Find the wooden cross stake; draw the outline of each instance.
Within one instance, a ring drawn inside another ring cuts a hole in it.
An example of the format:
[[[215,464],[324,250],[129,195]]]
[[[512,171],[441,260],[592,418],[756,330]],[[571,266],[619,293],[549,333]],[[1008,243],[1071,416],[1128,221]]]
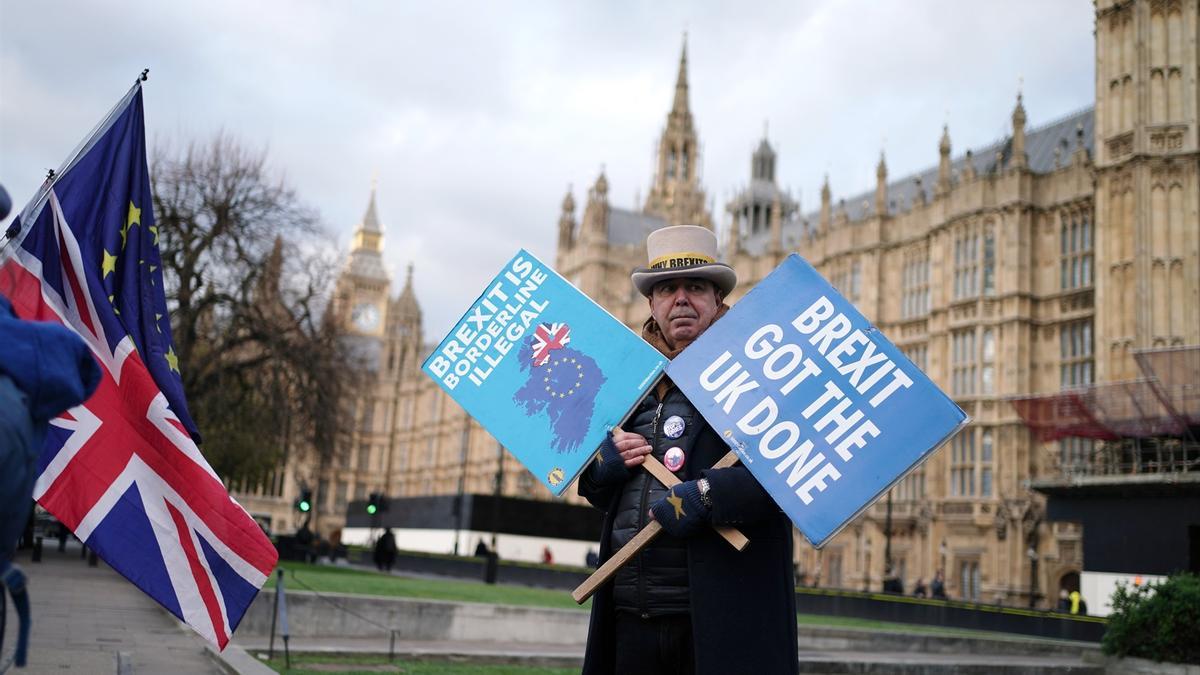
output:
[[[579,605],[591,597],[599,587],[610,579],[615,572],[623,566],[655,538],[662,530],[661,524],[656,520],[652,520],[631,540],[612,556],[579,586],[573,591],[572,597]],[[679,483],[679,479],[656,459],[652,456],[647,456],[644,467],[668,489]],[[743,550],[749,541],[741,532],[734,528],[723,526],[713,526],[737,551]],[[731,450],[711,468],[717,469],[730,467],[738,462],[738,455]]]

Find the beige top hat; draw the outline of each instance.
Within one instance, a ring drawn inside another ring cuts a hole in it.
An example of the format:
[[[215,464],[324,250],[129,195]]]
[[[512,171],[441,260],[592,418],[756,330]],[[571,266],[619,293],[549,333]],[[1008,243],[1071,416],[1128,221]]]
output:
[[[649,262],[648,267],[635,269],[631,276],[632,282],[640,293],[649,298],[656,283],[670,279],[684,277],[694,277],[710,280],[726,296],[737,284],[737,275],[730,266],[717,261],[717,240],[715,234],[706,228],[693,225],[680,225],[659,228],[648,235],[646,244]]]

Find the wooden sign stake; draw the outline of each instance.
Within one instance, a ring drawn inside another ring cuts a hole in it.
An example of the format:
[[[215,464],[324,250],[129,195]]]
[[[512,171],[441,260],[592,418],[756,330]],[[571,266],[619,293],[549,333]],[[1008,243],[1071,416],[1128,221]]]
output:
[[[571,593],[573,598],[580,605],[593,595],[595,591],[661,532],[663,526],[656,520],[652,520],[631,540],[612,556]],[[661,464],[658,460],[648,455],[645,465],[648,471],[669,488],[681,481]],[[738,551],[743,550],[748,543],[748,539],[733,527],[718,527],[717,529]],[[711,468],[717,469],[730,467],[739,461],[738,455],[731,450]],[[666,475],[660,477],[654,465],[661,469]]]

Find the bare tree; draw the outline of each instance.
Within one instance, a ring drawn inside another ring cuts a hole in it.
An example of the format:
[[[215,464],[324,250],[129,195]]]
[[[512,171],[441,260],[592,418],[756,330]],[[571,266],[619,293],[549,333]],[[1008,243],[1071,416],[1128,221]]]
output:
[[[266,476],[289,453],[315,452],[321,468],[329,463],[348,427],[339,406],[352,384],[348,357],[327,314],[335,275],[336,256],[314,210],[304,205],[283,180],[270,176],[264,151],[249,151],[222,133],[206,144],[190,144],[180,152],[161,146],[154,152],[151,176],[164,276],[179,367],[191,410],[202,435],[204,452],[220,476],[250,482]]]

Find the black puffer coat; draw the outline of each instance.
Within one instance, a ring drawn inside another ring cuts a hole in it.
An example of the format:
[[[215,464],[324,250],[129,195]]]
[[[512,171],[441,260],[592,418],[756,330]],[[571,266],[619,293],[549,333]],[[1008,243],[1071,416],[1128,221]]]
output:
[[[616,573],[612,582],[615,607],[621,611],[631,611],[645,618],[656,616],[687,613],[690,608],[686,541],[672,537],[659,536]],[[692,417],[696,412],[682,396],[669,397],[660,403],[653,397],[645,397],[626,424],[626,430],[641,435],[651,443],[653,454],[661,463],[668,448],[679,447],[690,457],[702,426]],[[624,484],[615,502],[615,511],[609,542],[611,551],[618,550],[631,540],[648,522],[648,506],[667,495],[667,488],[644,470],[637,470]],[[685,424],[682,435],[674,439],[667,437],[662,429],[665,423],[675,417],[682,419]]]
[[[668,447],[679,445],[687,454],[687,463],[676,473],[682,481],[709,478],[713,523],[737,526],[751,541],[745,550],[738,552],[710,528],[682,542],[686,557],[688,604],[691,613],[697,674],[757,673],[761,675],[798,672],[796,612],[792,558],[792,524],[744,467],[709,470],[729,449],[678,389],[671,385],[661,402],[653,392],[644,400],[625,430],[646,436],[660,459]],[[614,583],[601,587],[594,596],[584,667],[584,674],[614,674]],[[601,487],[590,480],[590,470],[584,472],[578,487],[579,494],[606,512],[600,546],[601,562],[614,554],[614,526],[624,485]],[[674,414],[684,418],[687,425],[683,438],[665,439],[661,425]],[[639,467],[630,481],[648,480],[648,474]],[[655,429],[652,423],[660,402],[664,405]],[[669,553],[673,546],[658,548]],[[628,579],[618,574],[617,582]],[[626,568],[637,565],[636,558]]]

